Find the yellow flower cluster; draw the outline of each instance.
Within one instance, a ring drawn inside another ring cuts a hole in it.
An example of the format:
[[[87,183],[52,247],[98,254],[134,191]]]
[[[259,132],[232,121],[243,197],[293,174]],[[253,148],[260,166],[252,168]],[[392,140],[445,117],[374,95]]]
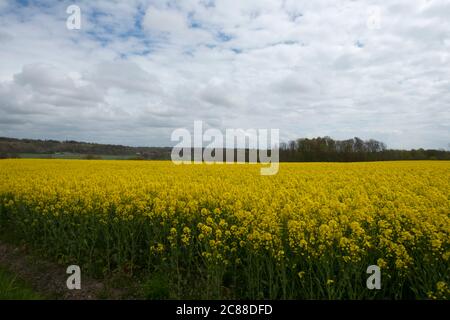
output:
[[[424,297],[444,296],[448,289],[448,272],[450,249],[450,161],[355,163],[282,163],[276,176],[261,176],[259,165],[240,164],[218,165],[175,165],[170,162],[46,160],[0,160],[0,222],[12,232],[59,257],[80,259],[86,262],[113,268],[125,263],[144,268],[151,264],[177,259],[177,269],[182,262],[187,269],[192,265],[222,276],[231,270],[240,276],[238,280],[250,287],[249,276],[273,278],[265,289],[255,288],[255,295],[306,297],[300,293],[306,280],[321,279],[322,290],[337,292],[349,282],[348,277],[357,276],[369,265],[378,264],[384,273],[383,280],[390,282],[392,289],[384,294],[394,297],[399,283],[410,286],[415,294]]]

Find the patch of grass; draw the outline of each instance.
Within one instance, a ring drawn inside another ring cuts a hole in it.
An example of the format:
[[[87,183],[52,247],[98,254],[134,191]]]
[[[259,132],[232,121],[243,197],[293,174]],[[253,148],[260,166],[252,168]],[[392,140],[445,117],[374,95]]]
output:
[[[157,300],[168,299],[170,294],[169,285],[169,280],[166,273],[157,272],[148,277],[143,281],[141,289],[142,291],[142,295],[144,299]]]
[[[43,298],[33,290],[32,290],[30,286],[26,284],[23,280],[19,279],[16,275],[10,272],[2,267],[0,267],[0,300],[38,300]]]

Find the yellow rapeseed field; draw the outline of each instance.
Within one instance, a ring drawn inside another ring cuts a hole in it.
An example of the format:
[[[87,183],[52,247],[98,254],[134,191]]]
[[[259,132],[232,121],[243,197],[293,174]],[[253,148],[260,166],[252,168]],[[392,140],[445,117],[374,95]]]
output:
[[[82,269],[96,276],[106,277],[115,272],[125,272],[168,288],[167,292],[162,289],[163,297],[174,298],[361,298],[449,298],[450,216],[450,161],[428,161],[361,163],[282,163],[276,176],[260,176],[259,164],[179,165],[162,161],[14,160],[0,160],[0,220],[2,233],[5,238],[23,241],[38,251],[63,263],[79,264]],[[381,290],[369,290],[366,286],[368,265],[378,265],[381,269]],[[158,276],[162,281],[152,281]]]

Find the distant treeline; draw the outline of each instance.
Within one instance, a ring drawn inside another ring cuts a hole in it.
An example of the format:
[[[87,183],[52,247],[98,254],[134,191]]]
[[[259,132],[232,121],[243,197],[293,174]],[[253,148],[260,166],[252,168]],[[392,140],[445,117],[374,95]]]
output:
[[[329,137],[320,137],[311,139],[303,138],[280,144],[279,158],[281,162],[316,162],[320,161],[339,162],[374,161],[401,160],[450,160],[450,151],[440,150],[426,150],[422,149],[410,150],[400,150],[388,149],[384,143],[373,139],[365,140],[356,137],[352,139],[342,140],[335,140]],[[86,155],[86,159],[95,159],[99,155],[124,156],[133,159],[156,160],[170,160],[172,148],[168,147],[136,147],[69,141],[23,139],[5,138],[0,137],[0,158],[18,158],[22,154],[47,154],[70,153]],[[250,151],[246,150],[246,160]],[[222,150],[225,159],[226,151]]]
[[[68,153],[84,154],[92,158],[96,155],[115,155],[120,156],[124,155],[139,159],[148,159],[159,160],[170,159],[171,148],[167,147],[134,147],[118,145],[101,144],[72,141],[40,140],[30,139],[24,139],[4,138],[0,137],[0,157],[20,157],[20,154],[28,153],[35,154],[45,154]]]
[[[320,137],[311,139],[303,138],[280,144],[280,161],[285,162],[313,162],[318,161],[341,162],[372,161],[405,160],[450,160],[450,151],[440,150],[426,150],[422,149],[404,150],[388,149],[384,143],[373,139],[367,140],[363,140],[357,137],[345,140],[335,140],[329,137]]]

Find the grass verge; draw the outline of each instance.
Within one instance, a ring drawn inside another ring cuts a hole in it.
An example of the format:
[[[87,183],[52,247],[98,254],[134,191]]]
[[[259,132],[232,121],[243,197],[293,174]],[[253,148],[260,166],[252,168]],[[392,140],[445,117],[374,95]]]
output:
[[[16,275],[8,270],[0,266],[0,300],[40,300],[44,298],[34,291],[26,282],[21,279]]]

